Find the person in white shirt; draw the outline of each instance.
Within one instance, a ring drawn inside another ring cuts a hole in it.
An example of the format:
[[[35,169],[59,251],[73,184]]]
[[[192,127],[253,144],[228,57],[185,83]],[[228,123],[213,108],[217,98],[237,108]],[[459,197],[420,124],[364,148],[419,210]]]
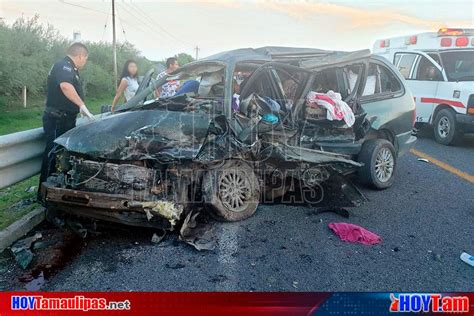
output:
[[[122,72],[120,81],[114,98],[112,103],[111,112],[114,112],[116,104],[117,104],[123,94],[123,96],[126,102],[132,98],[135,94],[139,86],[138,79],[138,68],[136,62],[133,60],[127,60],[125,64]]]
[[[180,87],[180,82],[177,80],[170,80],[164,84],[156,90],[156,96],[161,98],[170,97],[176,94],[176,93]],[[158,80],[171,73],[180,67],[177,58],[173,57],[169,57],[166,62],[167,69],[157,75],[156,80]]]

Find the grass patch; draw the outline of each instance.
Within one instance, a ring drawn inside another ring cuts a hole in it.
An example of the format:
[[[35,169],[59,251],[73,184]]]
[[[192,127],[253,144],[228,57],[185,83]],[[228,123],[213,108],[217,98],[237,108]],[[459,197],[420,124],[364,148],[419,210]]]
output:
[[[40,206],[36,201],[37,188],[39,179],[39,175],[38,175],[6,188],[0,190],[0,230],[8,226],[32,210]],[[36,187],[31,192],[27,192],[31,187]]]
[[[0,105],[0,110],[2,110],[2,115],[0,115],[0,135],[3,135],[35,128],[42,127],[42,117],[44,109],[44,100],[37,99],[29,101],[29,104],[27,108],[23,108],[21,104],[17,104],[17,102],[9,102],[1,106]],[[107,104],[111,104],[112,97],[103,97],[101,98],[94,98],[86,99],[86,103],[90,111],[94,114],[99,114],[102,105]]]

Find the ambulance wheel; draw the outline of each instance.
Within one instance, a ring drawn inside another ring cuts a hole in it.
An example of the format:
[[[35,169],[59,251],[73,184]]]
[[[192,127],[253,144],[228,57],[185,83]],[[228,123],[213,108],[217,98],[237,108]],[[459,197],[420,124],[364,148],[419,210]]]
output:
[[[435,140],[439,143],[445,145],[453,145],[459,142],[462,137],[462,134],[456,121],[455,116],[452,110],[448,109],[443,109],[438,112],[436,116],[433,124]]]
[[[222,167],[210,170],[204,175],[202,183],[202,190],[205,204],[210,209],[211,213],[216,219],[224,221],[239,221],[250,217],[256,212],[259,202],[261,192],[260,188],[259,181],[252,168],[246,163],[242,161],[234,161],[227,161]]]
[[[396,164],[396,157],[397,157],[395,149],[390,141],[383,139],[372,139],[367,141],[363,144],[362,149],[358,156],[358,161],[364,164],[359,170],[358,173],[359,181],[378,190],[382,190],[390,187],[393,183]]]

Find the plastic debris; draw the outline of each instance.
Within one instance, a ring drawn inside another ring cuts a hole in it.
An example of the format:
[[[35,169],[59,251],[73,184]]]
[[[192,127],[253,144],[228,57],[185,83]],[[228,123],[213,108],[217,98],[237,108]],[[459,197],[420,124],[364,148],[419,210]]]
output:
[[[26,189],[25,188],[25,192],[30,193],[37,191],[37,186],[32,186]]]
[[[26,269],[32,261],[34,256],[30,249],[33,243],[38,239],[42,238],[42,233],[37,233],[33,236],[29,237],[19,240],[11,246],[11,250],[15,259],[15,261],[19,264],[22,269]]]
[[[154,243],[158,244],[159,243],[163,240],[166,235],[166,231],[164,230],[162,230],[161,234],[157,235],[159,234],[154,233],[152,237],[151,242]]]
[[[418,158],[417,160],[422,162],[429,163],[430,161],[428,159],[422,158]]]
[[[341,223],[329,223],[328,226],[341,240],[351,242],[359,243],[367,245],[372,245],[377,244],[381,242],[381,237],[371,232],[360,226],[348,223],[344,223],[340,222]]]
[[[469,254],[465,252],[463,252],[460,257],[461,260],[469,265],[474,267],[474,256],[472,256]]]
[[[201,213],[198,211],[191,211],[186,217],[180,230],[179,239],[191,245],[199,251],[204,250],[212,250],[215,248],[215,244],[209,236],[211,231],[212,227],[208,222],[202,221],[198,221],[198,218]]]

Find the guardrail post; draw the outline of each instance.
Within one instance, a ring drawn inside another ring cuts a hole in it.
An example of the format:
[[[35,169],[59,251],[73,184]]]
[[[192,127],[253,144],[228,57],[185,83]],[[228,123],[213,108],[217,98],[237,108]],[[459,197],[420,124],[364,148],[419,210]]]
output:
[[[23,100],[23,107],[26,108],[27,106],[27,90],[26,86],[23,86],[22,92]]]

